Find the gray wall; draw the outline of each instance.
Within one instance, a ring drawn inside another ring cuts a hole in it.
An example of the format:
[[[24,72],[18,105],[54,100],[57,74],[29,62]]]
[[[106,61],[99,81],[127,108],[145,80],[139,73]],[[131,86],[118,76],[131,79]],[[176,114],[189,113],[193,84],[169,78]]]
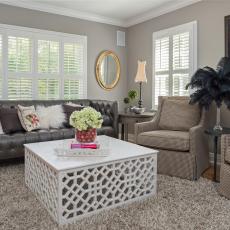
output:
[[[137,66],[137,60],[142,59],[147,61],[147,65],[146,70],[148,81],[147,85],[144,85],[143,95],[144,105],[151,109],[151,104],[152,92],[151,88],[152,84],[152,33],[164,29],[182,24],[196,20],[198,21],[198,67],[202,67],[207,65],[215,67],[220,58],[224,55],[224,16],[230,15],[230,0],[217,0],[215,1],[206,1],[197,3],[170,13],[158,17],[140,24],[128,28],[128,82],[128,89],[133,88],[137,88],[137,86],[134,82]],[[223,107],[221,116],[222,118],[222,124],[230,126],[229,112]],[[215,119],[215,112],[213,107],[211,113],[212,124]]]
[[[126,48],[116,46],[116,32],[119,28],[119,30],[125,31],[126,29],[110,25],[82,20],[74,18],[58,15],[52,14],[31,10],[0,4],[0,23],[34,28],[54,31],[82,35],[86,35],[88,38],[88,69],[88,98],[97,99],[103,99],[123,101],[124,96],[127,88],[127,76],[126,61],[127,57],[126,52]],[[115,89],[111,91],[106,91],[100,88],[96,81],[95,74],[95,62],[98,55],[102,50],[111,50],[115,52],[118,56],[120,60],[121,64],[121,77],[119,82]],[[123,102],[119,104],[123,107]]]

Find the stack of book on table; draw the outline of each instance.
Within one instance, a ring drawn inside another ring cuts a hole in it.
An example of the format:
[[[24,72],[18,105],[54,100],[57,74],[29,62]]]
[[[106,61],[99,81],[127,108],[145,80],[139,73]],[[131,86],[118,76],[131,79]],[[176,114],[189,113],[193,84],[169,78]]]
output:
[[[108,147],[103,143],[100,143],[96,141],[91,143],[80,143],[75,141],[71,141],[68,145],[68,147],[64,148],[65,147],[57,148],[55,150],[55,154],[60,157],[89,157],[87,156],[97,157],[108,156],[110,151]]]

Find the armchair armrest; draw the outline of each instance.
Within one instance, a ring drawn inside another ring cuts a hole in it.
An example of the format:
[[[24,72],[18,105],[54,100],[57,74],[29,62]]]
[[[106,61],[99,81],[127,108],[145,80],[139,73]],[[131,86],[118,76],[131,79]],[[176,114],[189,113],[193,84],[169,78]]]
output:
[[[208,127],[207,112],[208,111],[202,110],[201,118],[199,123],[198,125],[193,127],[189,130],[190,138],[190,152],[195,155],[198,155],[204,151],[208,152],[208,144],[207,135],[205,135],[205,129]]]
[[[199,152],[202,151],[201,149],[205,143],[206,142],[205,133],[204,134],[205,129],[204,126],[200,125],[198,125],[193,127],[189,130],[190,142],[190,152],[194,154],[194,155],[198,155]]]
[[[205,168],[206,169],[209,165],[209,157],[208,138],[206,134],[205,136],[205,130],[207,127],[208,122],[206,118],[206,112],[203,112],[200,122],[197,126],[192,127],[189,131],[190,143],[190,153],[195,156],[196,156],[197,168],[195,172],[195,178],[199,178]]]
[[[147,122],[137,123],[135,125],[134,140],[136,144],[137,142],[137,137],[140,133],[144,132],[153,131],[151,130],[156,130],[158,126],[158,123],[156,119],[155,120],[155,116],[153,120]]]

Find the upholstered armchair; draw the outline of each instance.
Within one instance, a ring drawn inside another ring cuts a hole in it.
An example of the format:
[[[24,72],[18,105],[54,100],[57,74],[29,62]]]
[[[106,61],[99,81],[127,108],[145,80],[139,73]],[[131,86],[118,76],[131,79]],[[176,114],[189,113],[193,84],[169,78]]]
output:
[[[222,135],[221,140],[221,159],[220,176],[220,180],[219,193],[224,196],[230,199],[230,135]]]
[[[206,112],[202,110],[196,105],[189,105],[189,97],[159,97],[158,109],[152,121],[148,122],[140,123],[135,124],[135,141],[137,144],[152,148],[159,150],[158,159],[158,173],[193,180],[199,178],[205,169],[209,168],[209,156],[207,136],[203,133],[207,125]]]

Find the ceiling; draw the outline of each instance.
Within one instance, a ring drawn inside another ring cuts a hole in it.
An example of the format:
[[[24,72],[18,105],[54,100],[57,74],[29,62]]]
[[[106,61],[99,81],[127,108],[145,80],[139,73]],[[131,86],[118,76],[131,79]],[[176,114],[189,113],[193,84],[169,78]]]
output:
[[[202,0],[0,0],[1,3],[47,12],[69,16],[83,19],[121,26],[128,27],[139,23],[158,16],[183,7]]]

